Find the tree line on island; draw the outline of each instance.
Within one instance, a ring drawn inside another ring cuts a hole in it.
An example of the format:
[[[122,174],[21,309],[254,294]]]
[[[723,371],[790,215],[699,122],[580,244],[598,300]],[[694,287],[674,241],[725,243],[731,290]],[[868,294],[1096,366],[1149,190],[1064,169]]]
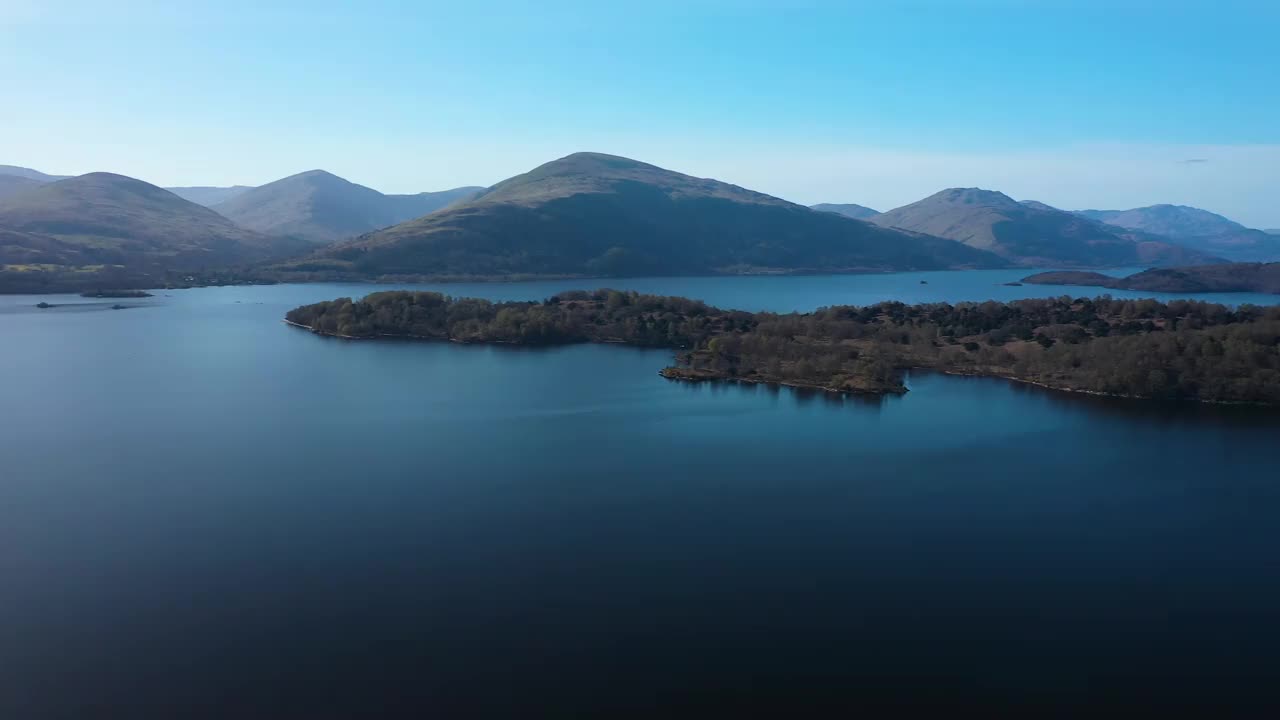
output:
[[[1095,272],[1079,271],[1056,271],[1040,273],[1024,278],[1023,282],[1032,284],[1093,286],[1117,289],[1167,293],[1246,292],[1280,294],[1280,263],[1229,263],[1200,266],[1149,269],[1123,277],[1114,277]]]
[[[805,313],[777,314],[722,310],[694,300],[609,290],[564,292],[541,302],[494,302],[430,292],[389,291],[371,294],[361,300],[343,298],[299,307],[287,313],[286,321],[321,334],[353,338],[395,337],[477,343],[552,345],[579,343],[617,343],[677,350],[676,363],[660,372],[668,378],[769,383],[853,393],[902,393],[904,369],[925,368],[951,373],[1000,377],[1066,390],[1130,397],[1280,405],[1280,307],[1229,306],[1188,300],[1171,301],[1065,297],[998,302],[908,305],[892,301],[864,307],[836,306]]]

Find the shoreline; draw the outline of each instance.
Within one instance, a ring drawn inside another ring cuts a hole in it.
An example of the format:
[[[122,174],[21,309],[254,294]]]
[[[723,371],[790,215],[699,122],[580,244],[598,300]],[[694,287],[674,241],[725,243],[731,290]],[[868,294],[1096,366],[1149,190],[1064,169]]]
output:
[[[686,298],[600,289],[564,291],[540,303],[457,298],[440,292],[375,292],[358,301],[345,297],[298,306],[284,315],[285,324],[345,340],[368,339],[423,340],[543,348],[580,344],[613,344],[671,352],[675,357],[658,370],[663,379],[694,382],[725,381],[855,395],[898,395],[908,392],[903,373],[932,371],[959,376],[989,377],[1054,391],[1150,402],[1280,407],[1280,378],[1270,372],[1279,360],[1272,339],[1280,330],[1280,306],[1251,306],[1238,310],[1210,303],[1164,304],[1154,300],[1099,298],[1089,302],[1065,296],[971,305],[883,303],[867,307],[837,306],[786,314],[725,310]],[[1252,353],[1244,362],[1228,363],[1220,346],[1229,340]],[[1064,346],[1085,343],[1087,354]],[[1153,362],[1168,370],[1149,373]],[[1241,374],[1254,367],[1260,376]]]
[[[910,390],[904,386],[880,390],[874,389],[836,388],[820,384],[791,381],[746,378],[708,374],[699,375],[697,371],[676,366],[669,366],[658,370],[658,375],[670,381],[695,383],[708,382],[727,382],[743,384],[788,387],[796,389],[822,391],[834,394],[866,396],[904,395]],[[310,326],[284,319],[283,324],[305,330],[315,335],[353,341],[390,339],[471,345],[500,345],[524,347],[563,347],[569,345],[612,345],[673,352],[670,348],[666,348],[632,345],[621,339],[611,339],[598,342],[578,342],[549,345],[539,345],[506,341],[470,342],[453,338],[385,334],[372,336],[353,336],[316,330]]]
[[[313,327],[291,321],[286,318],[281,321],[290,326],[306,330],[311,333],[320,336],[337,338],[347,340],[401,339],[418,341],[451,342],[462,344],[468,343],[451,338],[440,338],[425,336],[383,334],[372,336],[354,336],[317,330]]]
[[[671,381],[693,383],[725,383],[787,387],[795,389],[819,391],[840,395],[873,396],[904,395],[910,391],[903,384],[897,387],[880,389],[858,388],[837,388],[821,384],[798,381],[777,380],[758,378],[750,378],[715,374],[708,371],[701,371],[675,366],[670,366],[657,371],[660,376]]]
[[[711,382],[784,387],[802,390],[820,391],[833,394],[860,396],[902,396],[911,391],[905,386],[881,389],[837,388],[817,383],[750,378],[717,374],[711,371],[673,366],[658,369],[657,374],[670,382],[703,383]],[[1049,391],[1139,402],[1159,402],[1160,398],[1068,387],[996,372],[986,372],[914,366],[903,370],[933,372],[956,377],[971,377],[997,379],[1035,387]],[[509,341],[487,342],[470,342],[453,338],[401,335],[353,336],[316,330],[309,326],[284,319],[284,324],[307,331],[318,336],[357,341],[382,339],[456,343],[463,345],[502,345],[526,347],[558,347],[566,345],[596,344],[601,345],[629,345],[623,340],[608,340],[596,343],[566,343],[543,346]],[[1271,408],[1277,406],[1261,402],[1231,401],[1186,398],[1170,401],[1182,404],[1189,403],[1214,406]],[[637,346],[646,349],[662,350],[667,348],[648,348]]]
[[[991,270],[1010,270],[1014,268],[989,268],[899,269],[865,268],[807,269],[763,269],[756,271],[653,275],[626,275],[606,276],[568,273],[489,275],[386,275],[369,277],[309,278],[266,278],[233,282],[194,282],[187,284],[166,286],[142,284],[141,290],[164,291],[225,287],[250,287],[288,284],[293,285],[331,284],[344,285],[516,284],[520,283],[587,280],[682,279],[749,277],[797,277],[902,274],[932,272],[961,272]],[[0,287],[0,295],[77,295],[97,288],[72,285],[44,292],[16,291]]]
[[[568,342],[552,344],[540,344],[501,340],[481,341],[476,342],[450,337],[444,338],[429,336],[394,334],[380,334],[372,336],[354,336],[317,330],[309,326],[291,321],[286,318],[282,320],[284,324],[305,330],[319,336],[337,338],[347,340],[406,340],[424,342],[452,343],[462,345],[501,345],[517,347],[546,348],[585,344],[620,345],[635,347],[643,349],[669,349],[659,347],[636,345],[631,345],[622,339],[608,339],[595,342]]]

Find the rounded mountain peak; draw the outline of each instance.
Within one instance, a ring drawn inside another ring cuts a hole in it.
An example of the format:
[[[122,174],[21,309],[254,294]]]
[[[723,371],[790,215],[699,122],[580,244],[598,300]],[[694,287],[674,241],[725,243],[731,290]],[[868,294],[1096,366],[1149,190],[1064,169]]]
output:
[[[1156,204],[1145,209],[1151,213],[1162,217],[1191,216],[1204,218],[1213,217],[1222,217],[1215,213],[1191,206],[1170,204]]]
[[[156,187],[142,180],[120,174],[102,171],[96,171],[68,178],[58,182],[87,185],[114,185],[127,186],[131,185],[140,186]]]
[[[543,175],[558,174],[605,174],[638,170],[661,170],[655,166],[625,157],[595,152],[577,152],[547,163],[530,172],[535,173],[542,171]]]
[[[973,188],[952,188],[946,189],[934,195],[932,199],[950,203],[996,207],[1019,207],[1018,202],[1001,192],[972,187]]]
[[[314,169],[295,174],[267,184],[287,184],[306,183],[314,185],[348,185],[353,183],[328,171],[321,169]]]
[[[98,171],[84,174],[45,184],[37,190],[48,197],[59,195],[69,197],[97,197],[108,196],[123,197],[127,196],[144,197],[167,202],[175,201],[184,202],[179,197],[160,187],[139,179],[115,173]]]

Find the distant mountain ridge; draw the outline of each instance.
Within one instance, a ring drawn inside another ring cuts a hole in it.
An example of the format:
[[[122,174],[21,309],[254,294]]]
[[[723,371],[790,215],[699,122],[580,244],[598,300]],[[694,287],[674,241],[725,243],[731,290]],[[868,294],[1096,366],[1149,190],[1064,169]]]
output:
[[[1202,209],[1181,205],[1159,204],[1127,210],[1086,210],[1074,211],[1077,215],[1116,226],[1165,236],[1191,248],[1237,260],[1280,260],[1280,240],[1265,231],[1248,228],[1223,216]]]
[[[169,187],[165,189],[183,198],[195,203],[207,206],[231,198],[250,187],[240,185],[228,187],[199,186],[187,187]],[[0,197],[4,196],[6,187],[13,187],[12,178],[19,178],[38,184],[67,179],[76,176],[64,175],[52,175],[28,168],[8,165],[0,165]]]
[[[1244,226],[1225,217],[1202,209],[1181,205],[1160,204],[1127,210],[1086,210],[1074,211],[1079,215],[1110,224],[1133,229],[1138,229],[1171,237],[1204,236],[1244,230]]]
[[[304,249],[298,241],[272,238],[239,227],[215,212],[141,180],[108,173],[93,173],[44,184],[0,200],[0,265],[7,266],[0,274],[0,289],[9,289],[16,284],[78,289],[103,284],[147,285],[160,282],[170,272],[194,272],[284,257]]]
[[[208,207],[224,202],[252,189],[252,186],[237,185],[228,187],[210,186],[189,186],[167,187],[165,189],[191,202]]]
[[[211,207],[217,212],[244,227],[268,234],[293,236],[319,244],[345,239],[422,216],[483,191],[480,187],[464,187],[440,192],[411,195],[386,195],[370,188],[353,183],[323,170],[313,170],[287,177],[259,187],[249,189]]]
[[[1033,200],[1024,200],[1019,202],[1022,206],[1034,209],[1048,211],[1054,211],[1061,212],[1060,209],[1042,202]]]
[[[630,159],[597,153],[575,153],[504,181],[468,202],[324,249],[294,266],[297,270],[348,272],[361,276],[433,275],[450,276],[707,274],[716,273],[932,269],[1001,266],[1003,261],[991,254],[948,240],[879,227],[831,213],[822,212],[723,182],[689,176]]]
[[[825,212],[831,212],[855,219],[866,220],[879,214],[879,211],[857,204],[847,203],[841,204],[825,203],[809,206],[815,210]]]
[[[1080,267],[1099,267],[1144,264],[1166,265],[1212,262],[1213,256],[1145,235],[1139,235],[1065,212],[1036,201],[1019,203],[1003,193],[977,188],[950,188],[914,203],[881,214],[871,219],[872,223],[954,239],[967,245],[992,252],[1012,263],[1026,266],[1061,265]]]
[[[30,168],[8,165],[0,165],[0,176],[14,176],[45,183],[69,178],[73,176],[59,175],[50,175]]]
[[[597,153],[575,153],[487,188],[471,187],[412,195],[387,195],[321,170],[308,171],[261,186],[195,186],[164,189],[124,176],[100,173],[64,178],[17,166],[0,166],[0,265],[64,272],[69,268],[124,268],[153,278],[157,272],[235,266],[296,256],[282,267],[292,278],[595,276],[657,274],[840,272],[1046,265],[1081,268],[1133,265],[1190,266],[1241,257],[1280,258],[1280,234],[1250,229],[1217,214],[1186,206],[1159,205],[1129,210],[1063,211],[1046,204],[977,188],[951,188],[884,214],[857,204],[820,204],[809,208],[723,182],[688,176],[627,158]]]
[[[292,235],[318,244],[348,238],[421,216],[484,191],[483,187],[462,187],[444,191],[413,194],[385,194],[347,181],[323,170],[315,170],[284,178],[262,186],[177,186],[163,188],[184,199],[206,207],[223,206],[221,213],[244,227],[273,235]],[[28,168],[0,165],[0,197],[27,186],[23,181],[44,183],[75,177],[50,175]],[[241,195],[266,188],[240,203],[231,203]]]

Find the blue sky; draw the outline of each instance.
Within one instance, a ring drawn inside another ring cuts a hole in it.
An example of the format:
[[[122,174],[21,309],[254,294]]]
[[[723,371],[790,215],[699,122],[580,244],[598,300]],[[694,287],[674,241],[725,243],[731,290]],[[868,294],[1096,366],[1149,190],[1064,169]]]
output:
[[[952,185],[987,187],[1065,207],[1124,207],[1164,201],[1200,205],[1254,225],[1280,225],[1280,2],[803,2],[724,1],[576,2],[241,2],[0,0],[0,162],[68,174],[106,168],[161,184],[255,184],[318,166],[387,192],[405,192],[493,182],[577,149],[611,152],[760,189],[800,202],[857,202],[886,210]]]

